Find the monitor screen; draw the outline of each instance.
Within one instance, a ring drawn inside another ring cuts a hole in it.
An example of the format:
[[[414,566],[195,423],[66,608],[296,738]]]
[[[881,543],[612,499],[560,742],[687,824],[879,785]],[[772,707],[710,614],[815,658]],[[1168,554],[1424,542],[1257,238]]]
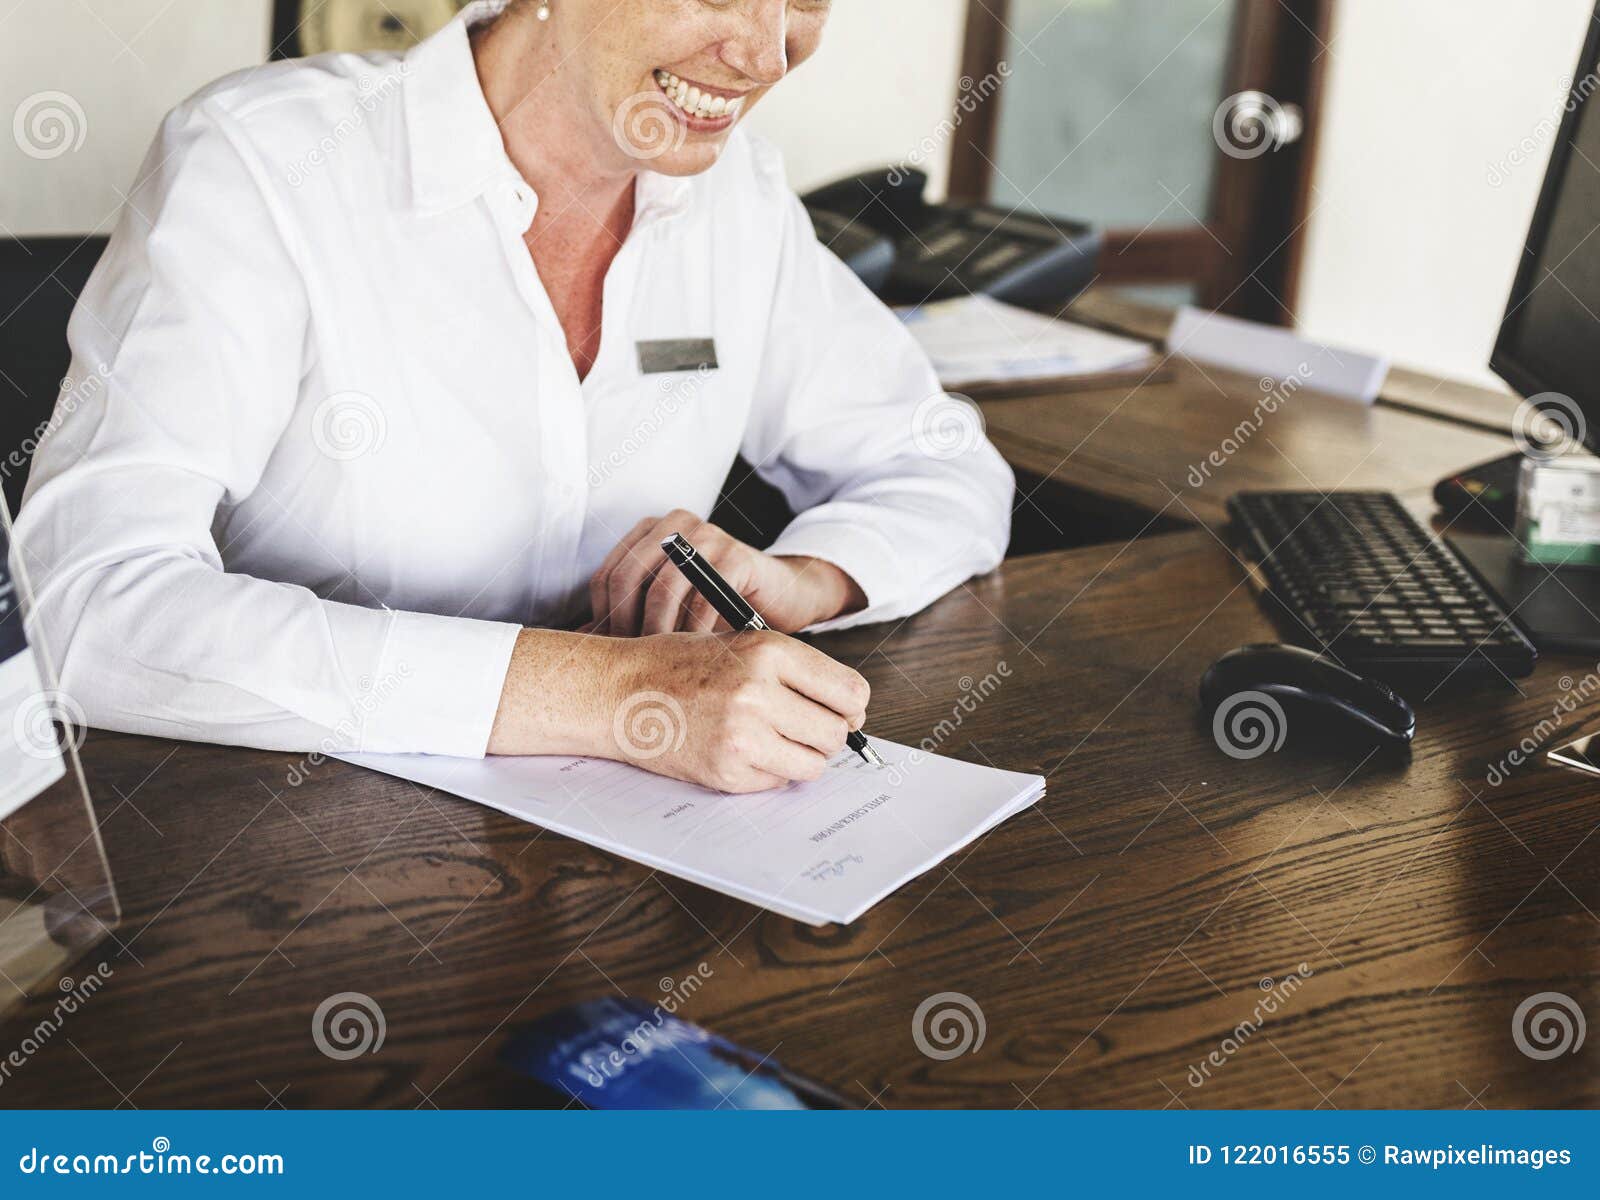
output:
[[[1600,102],[1591,99],[1600,88],[1600,17],[1597,13],[1566,101],[1565,111],[1491,365],[1523,397],[1555,392],[1573,401],[1584,418],[1586,444],[1593,450],[1600,445]]]

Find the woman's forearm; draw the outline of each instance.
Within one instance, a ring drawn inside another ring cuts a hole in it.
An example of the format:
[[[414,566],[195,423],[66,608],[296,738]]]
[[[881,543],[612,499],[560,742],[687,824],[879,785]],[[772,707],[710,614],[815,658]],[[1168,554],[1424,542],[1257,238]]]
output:
[[[610,757],[614,685],[619,672],[620,646],[616,640],[587,634],[541,629],[524,629],[516,639],[488,746],[490,755],[571,754]]]

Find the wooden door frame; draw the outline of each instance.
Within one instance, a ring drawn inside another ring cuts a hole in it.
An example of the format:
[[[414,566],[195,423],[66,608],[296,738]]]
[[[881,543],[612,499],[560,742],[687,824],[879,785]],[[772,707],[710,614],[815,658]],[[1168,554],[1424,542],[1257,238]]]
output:
[[[1200,303],[1226,312],[1276,324],[1292,324],[1310,201],[1333,0],[1240,0],[1235,15],[1224,96],[1255,88],[1283,105],[1298,105],[1305,115],[1305,127],[1299,141],[1253,158],[1235,158],[1218,150],[1210,205],[1211,219],[1205,226],[1171,229],[1108,229],[1099,280],[1110,283],[1200,282]],[[952,141],[949,192],[958,199],[985,200],[990,196],[996,140],[1004,101],[1003,82],[998,93],[957,127]],[[1011,12],[1010,0],[968,0],[962,64],[964,78],[1004,80],[1002,69]]]

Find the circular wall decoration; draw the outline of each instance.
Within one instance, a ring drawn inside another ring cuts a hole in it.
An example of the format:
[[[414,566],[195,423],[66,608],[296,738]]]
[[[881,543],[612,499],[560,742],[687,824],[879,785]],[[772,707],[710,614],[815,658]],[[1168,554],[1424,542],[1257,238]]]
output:
[[[272,58],[295,57],[329,52],[402,51],[440,30],[465,4],[465,0],[278,0],[275,11]]]

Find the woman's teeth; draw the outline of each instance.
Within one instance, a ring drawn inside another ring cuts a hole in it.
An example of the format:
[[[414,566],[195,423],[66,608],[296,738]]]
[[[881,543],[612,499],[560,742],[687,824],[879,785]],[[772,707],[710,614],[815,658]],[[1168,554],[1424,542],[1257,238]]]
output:
[[[743,105],[743,97],[729,99],[709,93],[702,93],[700,89],[689,84],[670,72],[658,69],[653,75],[662,92],[681,110],[689,115],[703,119],[736,118]]]

